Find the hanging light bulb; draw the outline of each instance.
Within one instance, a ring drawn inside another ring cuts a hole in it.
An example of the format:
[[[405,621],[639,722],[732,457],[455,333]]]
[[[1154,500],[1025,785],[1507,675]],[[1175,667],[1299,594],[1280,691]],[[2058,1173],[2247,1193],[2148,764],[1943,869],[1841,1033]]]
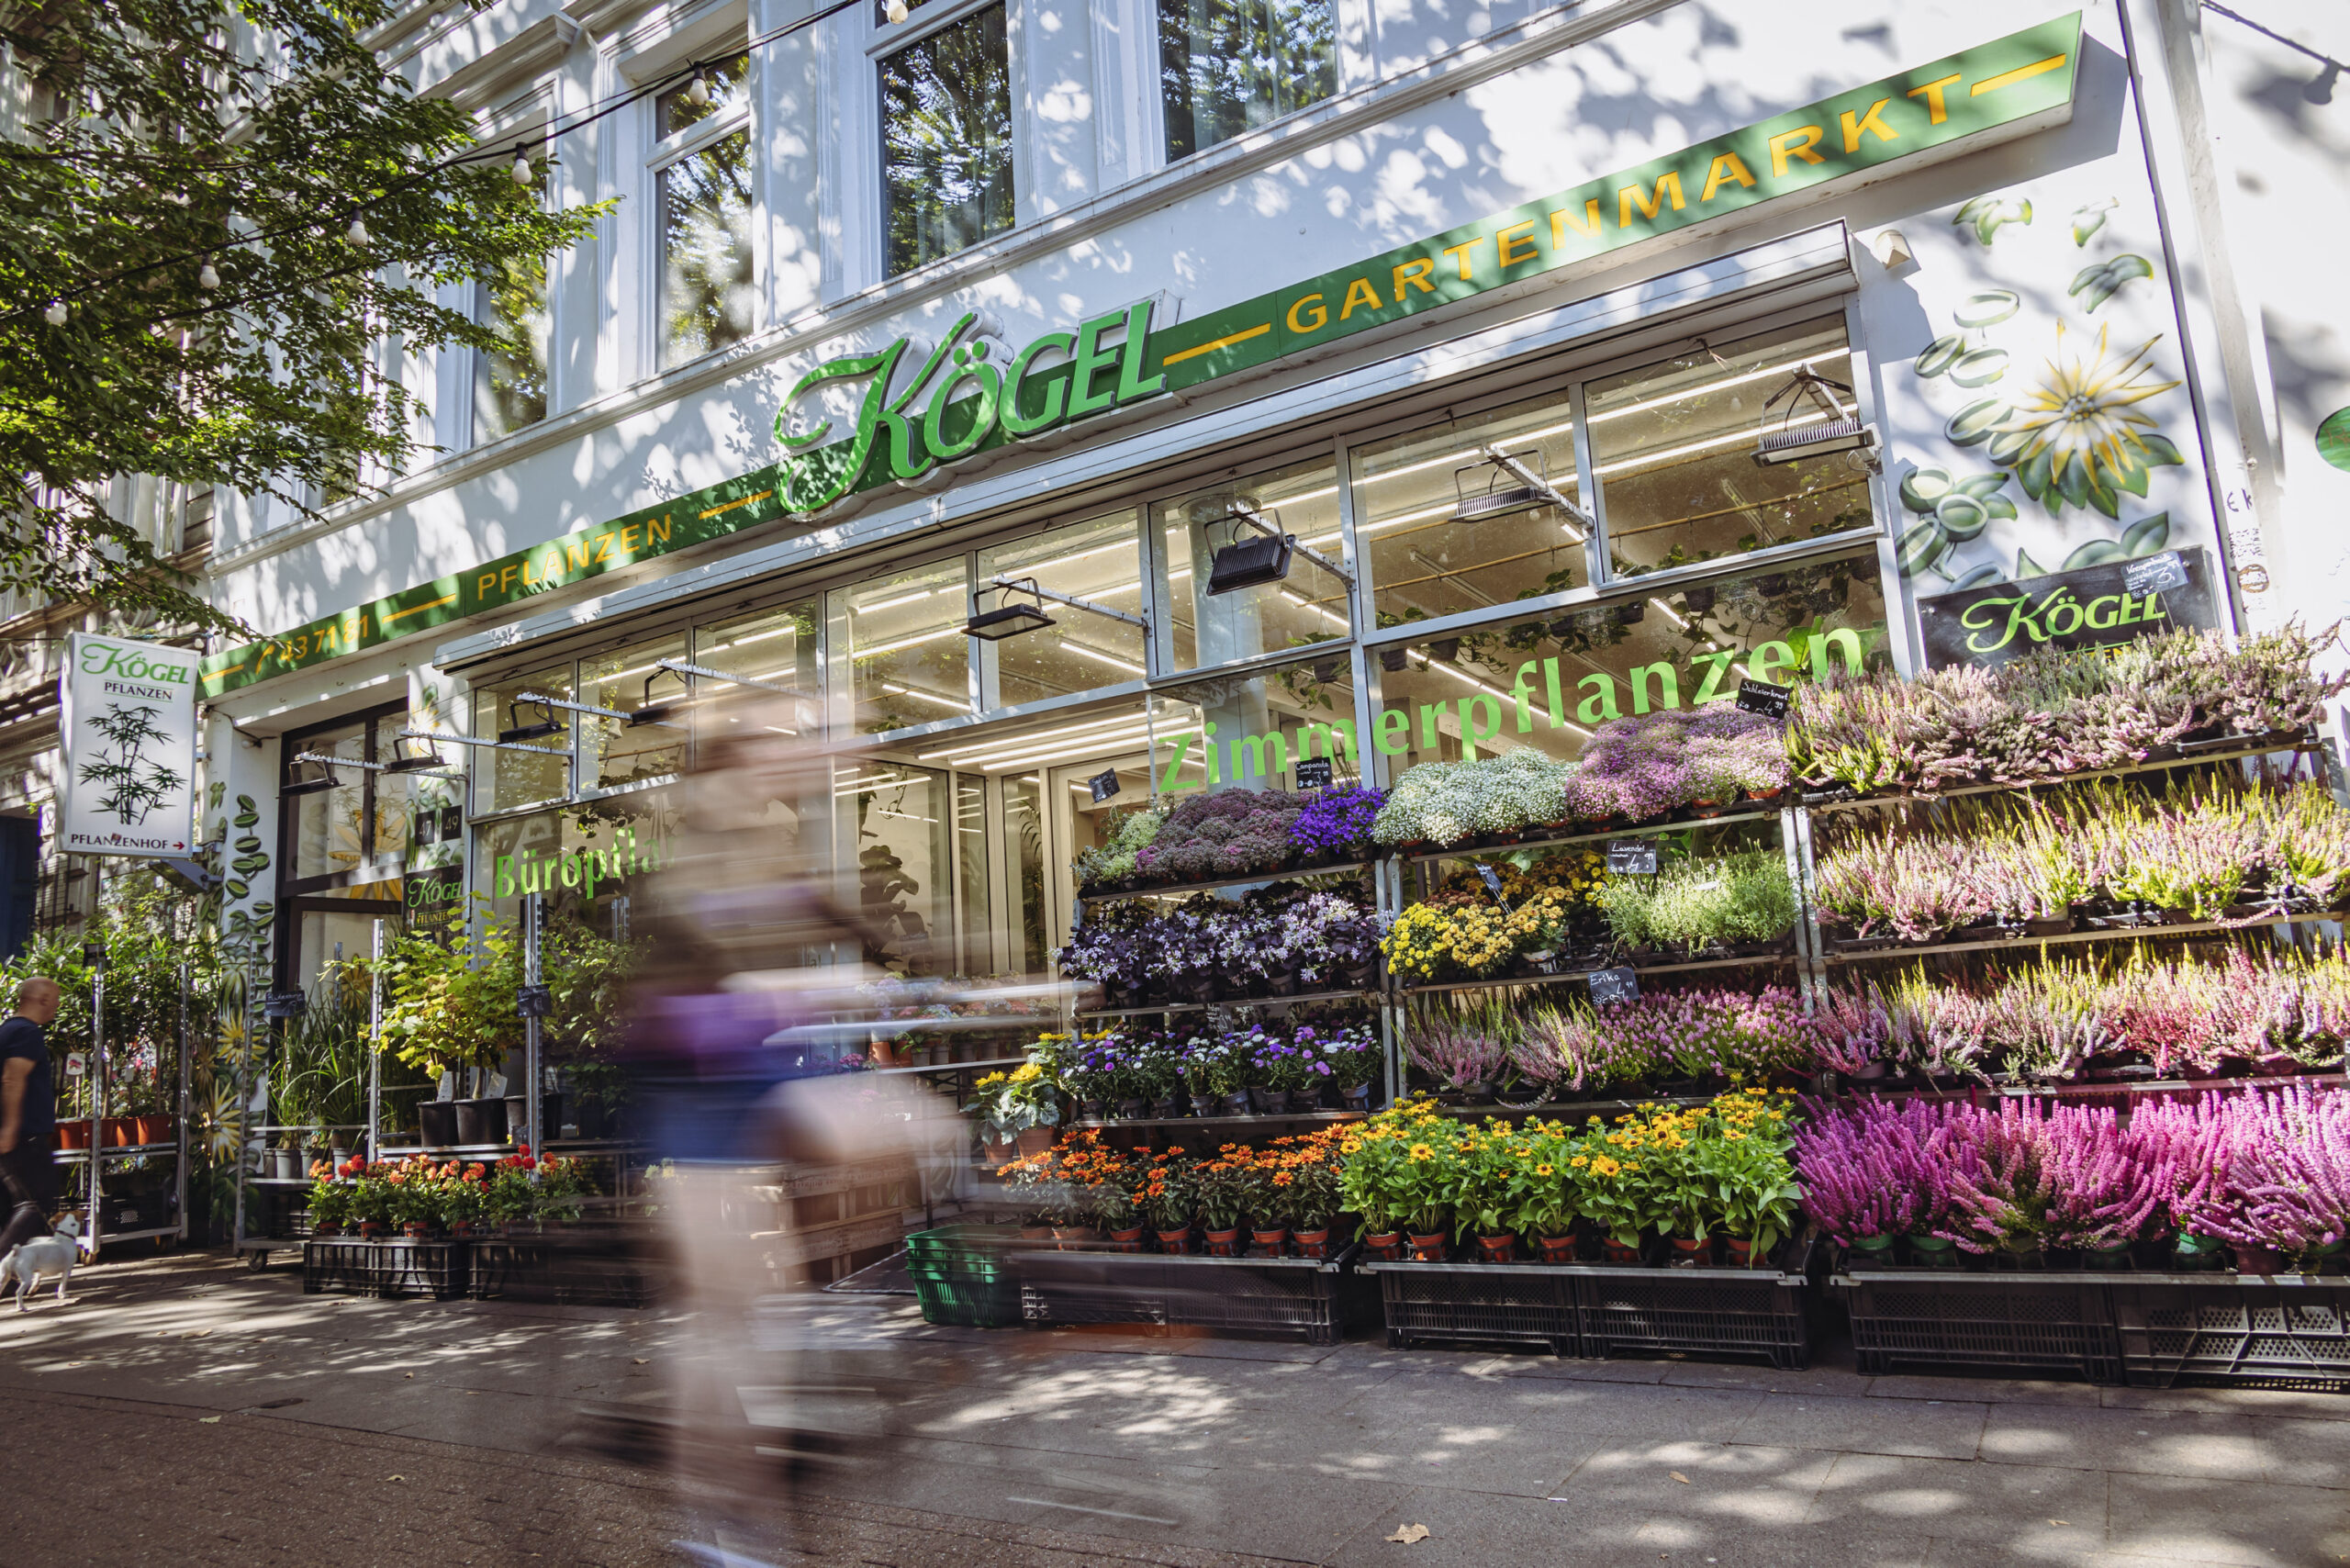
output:
[[[44,319],[51,327],[62,327],[67,323],[69,316],[68,307],[62,300],[52,301],[44,313]]]
[[[511,169],[511,176],[517,186],[531,186],[536,179],[535,173],[522,147],[518,144],[516,158]]]
[[[698,67],[688,87],[686,94],[687,102],[698,107],[707,106],[711,100],[711,94],[702,72]]]
[[[220,278],[208,257],[203,261],[196,281],[199,289],[207,292],[217,290],[220,286]]]
[[[345,235],[349,242],[354,246],[364,247],[370,243],[370,236],[362,219],[355,217]]]
[[[885,0],[884,13],[889,22],[894,25],[904,22],[910,13],[906,0]]]

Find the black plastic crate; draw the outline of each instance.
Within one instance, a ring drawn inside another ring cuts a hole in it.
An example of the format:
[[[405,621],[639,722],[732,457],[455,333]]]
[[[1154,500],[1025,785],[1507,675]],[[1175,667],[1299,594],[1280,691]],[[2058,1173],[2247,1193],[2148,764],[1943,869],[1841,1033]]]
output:
[[[1790,1371],[1808,1366],[1812,1345],[1809,1320],[1813,1243],[1798,1238],[1783,1245],[1772,1267],[1644,1268],[1620,1265],[1569,1265],[1575,1293],[1582,1356],[1600,1359],[1625,1353],[1756,1357]]]
[[[1192,1326],[1260,1336],[1302,1337],[1310,1344],[1333,1344],[1374,1311],[1374,1289],[1351,1268],[1357,1249],[1350,1245],[1330,1260],[1279,1258],[1229,1259],[1043,1249],[1012,1253],[1009,1260],[1019,1287],[1022,1318],[1031,1326],[1131,1323]]]
[[[2101,1272],[1978,1272],[1961,1270],[1896,1269],[1877,1271],[1847,1270],[1831,1279],[1830,1287],[1846,1305],[1861,1372],[1878,1375],[1898,1365],[1951,1365],[2067,1372],[2095,1383],[2119,1383],[2121,1376],[2121,1348],[2113,1323],[2109,1290],[2117,1276]]]
[[[1382,1261],[1362,1265],[1378,1279],[1389,1347],[1404,1350],[1422,1343],[1493,1342],[1528,1343],[1548,1347],[1556,1356],[1570,1357],[1582,1353],[1576,1298],[1570,1265]]]
[[[2350,1392],[2350,1279],[2296,1275],[2133,1274],[2114,1278],[2109,1288],[2125,1377],[2134,1386],[2213,1384]]]
[[[594,1237],[485,1239],[473,1242],[468,1289],[476,1299],[640,1308],[649,1305],[658,1294],[656,1273],[621,1237]]]
[[[379,1243],[352,1238],[312,1238],[303,1244],[303,1289],[306,1294],[378,1294],[384,1256]]]

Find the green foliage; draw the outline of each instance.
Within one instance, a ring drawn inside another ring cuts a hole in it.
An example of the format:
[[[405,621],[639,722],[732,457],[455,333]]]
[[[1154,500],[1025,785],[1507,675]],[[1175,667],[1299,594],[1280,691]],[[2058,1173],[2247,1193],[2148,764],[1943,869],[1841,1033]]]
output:
[[[106,488],[119,473],[274,496],[305,512],[353,493],[366,461],[400,470],[423,409],[378,345],[397,341],[408,355],[450,344],[515,354],[515,345],[438,298],[443,285],[500,276],[510,258],[544,256],[587,236],[601,207],[547,213],[540,190],[514,183],[508,148],[475,151],[473,111],[453,95],[418,96],[364,40],[402,8],[391,0],[244,0],[228,10],[207,0],[0,6],[0,44],[28,83],[26,130],[0,144],[0,442],[1,586],[126,610],[154,608],[192,627],[237,625],[162,563],[141,522],[109,514]],[[63,325],[47,319],[55,302],[70,307]],[[203,288],[207,259],[218,286]]]
[[[386,999],[383,1047],[408,1067],[431,1075],[468,1068],[495,1069],[525,1040],[518,1002],[524,972],[523,944],[517,927],[484,915],[476,937],[445,943],[429,932],[405,933],[382,960]],[[542,1037],[551,1058],[595,1058],[618,1049],[624,1023],[625,987],[635,960],[635,950],[579,925],[551,922],[542,935],[540,972],[554,1003]]]
[[[1595,898],[1607,916],[1611,935],[1632,948],[1668,946],[1694,951],[1714,942],[1730,945],[1772,941],[1791,928],[1796,911],[1796,892],[1779,851],[1752,849],[1709,859],[1688,859],[1669,864],[1653,877],[1624,876],[1610,878]]]

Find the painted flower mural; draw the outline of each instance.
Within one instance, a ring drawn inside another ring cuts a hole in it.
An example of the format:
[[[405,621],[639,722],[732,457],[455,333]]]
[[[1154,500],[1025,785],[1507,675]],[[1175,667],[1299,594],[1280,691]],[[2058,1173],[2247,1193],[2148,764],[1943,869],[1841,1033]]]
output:
[[[2094,353],[2068,352],[2065,323],[2057,323],[2056,342],[2041,382],[1992,431],[1986,455],[2011,467],[2025,492],[2060,516],[2065,505],[2090,506],[2110,518],[2120,518],[2119,491],[2144,498],[2151,466],[2183,464],[2183,456],[2137,406],[2181,385],[2177,379],[2154,380],[2150,362],[2160,338],[2150,338],[2126,355],[2109,349],[2110,325],[2099,329]]]

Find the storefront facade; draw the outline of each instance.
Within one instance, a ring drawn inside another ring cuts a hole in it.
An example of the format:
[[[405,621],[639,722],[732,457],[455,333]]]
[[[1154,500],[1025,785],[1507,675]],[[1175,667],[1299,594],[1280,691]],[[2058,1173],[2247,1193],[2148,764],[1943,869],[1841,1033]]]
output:
[[[436,33],[415,53],[519,136],[554,130],[569,198],[624,197],[599,240],[548,272],[535,372],[472,362],[408,367],[438,386],[445,457],[323,524],[275,527],[266,506],[226,507],[216,577],[226,602],[277,636],[208,658],[215,767],[268,818],[282,979],[300,985],[386,910],[428,920],[551,893],[620,928],[677,827],[666,783],[751,709],[739,702],[627,717],[715,692],[761,700],[754,722],[808,742],[812,781],[765,804],[778,841],[826,865],[909,975],[1044,973],[1075,915],[1070,864],[1136,803],[1203,789],[1393,781],[1413,767],[1528,748],[1572,758],[1597,723],[1847,670],[1918,670],[2174,624],[2250,631],[2292,613],[2319,622],[2337,543],[2305,540],[2245,433],[2274,427],[2238,366],[2248,315],[2207,244],[2192,86],[2209,75],[2162,6],[2001,4],[1804,11],[1651,4],[1478,11],[1462,37],[1348,6],[1274,7],[1254,24],[1281,43],[1234,79],[1202,63],[1214,27],[1180,8],[933,4],[900,22],[855,7],[796,28],[783,7],[570,8],[486,49]],[[893,115],[947,80],[1008,105],[998,148],[960,104],[963,164],[911,180]],[[688,185],[735,174],[741,283],[695,295]],[[736,58],[690,108],[674,88],[590,121],[592,109],[682,62]],[[320,790],[304,752],[376,763]],[[990,614],[1023,603],[1051,623],[993,639]]]

